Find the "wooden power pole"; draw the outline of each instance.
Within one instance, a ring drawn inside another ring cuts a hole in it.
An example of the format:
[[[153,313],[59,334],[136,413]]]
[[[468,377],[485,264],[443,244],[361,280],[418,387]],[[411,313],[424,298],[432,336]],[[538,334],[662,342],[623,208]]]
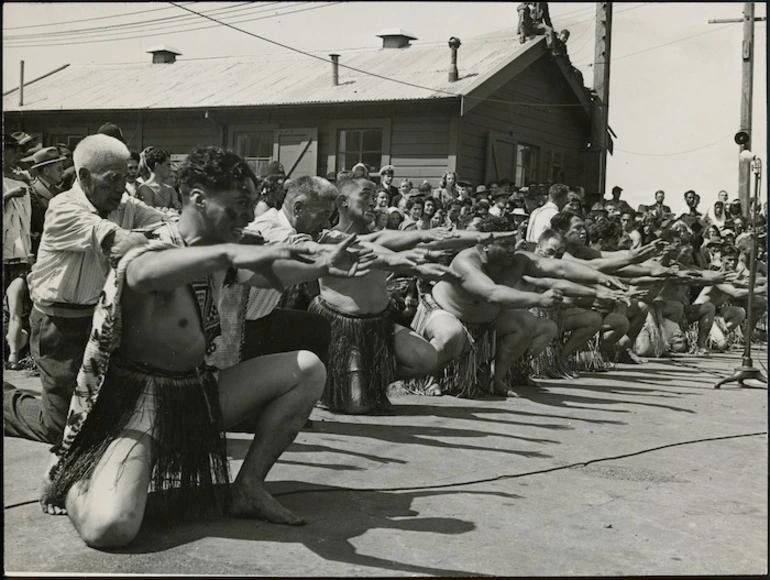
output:
[[[606,187],[606,175],[607,155],[610,145],[608,133],[608,120],[610,85],[611,38],[612,28],[612,2],[596,2],[596,9],[595,50],[593,88],[596,95],[593,101],[593,109],[591,135],[591,148],[589,178],[589,188],[595,189],[600,197],[604,195]]]
[[[742,66],[740,126],[739,132],[747,134],[748,138],[739,144],[739,153],[751,149],[752,133],[753,79],[754,43],[754,22],[766,19],[763,17],[755,18],[755,6],[753,2],[744,2],[743,19],[720,19],[710,20],[709,23],[743,22]],[[747,215],[749,204],[751,171],[748,163],[739,161],[738,197],[741,203],[743,214]]]

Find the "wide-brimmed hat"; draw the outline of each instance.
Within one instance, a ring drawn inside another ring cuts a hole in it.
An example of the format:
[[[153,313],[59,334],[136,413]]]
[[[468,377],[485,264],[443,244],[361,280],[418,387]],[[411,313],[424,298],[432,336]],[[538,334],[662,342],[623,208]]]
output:
[[[25,158],[21,161],[32,163],[31,169],[35,169],[58,162],[64,161],[66,157],[60,154],[56,147],[48,147],[39,150],[32,155]]]
[[[476,187],[475,194],[484,194],[488,193],[488,190],[486,186],[482,184]]]
[[[389,173],[393,175],[395,171],[394,166],[390,165],[385,165],[378,172],[380,176],[385,175],[383,174]]]
[[[528,215],[524,209],[519,207],[513,208],[512,215],[517,216],[528,217]]]
[[[17,131],[12,133],[11,132],[11,137],[15,140],[18,146],[22,147],[26,147],[32,143],[36,139],[28,134],[22,131]]]

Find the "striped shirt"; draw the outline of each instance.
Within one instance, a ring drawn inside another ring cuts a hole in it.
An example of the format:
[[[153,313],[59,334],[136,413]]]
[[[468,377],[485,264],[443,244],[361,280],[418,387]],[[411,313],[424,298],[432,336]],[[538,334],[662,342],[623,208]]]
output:
[[[109,268],[107,258],[102,249],[102,243],[107,236],[121,228],[128,230],[160,223],[166,216],[125,193],[118,208],[103,219],[76,182],[72,189],[53,198],[46,213],[43,234],[36,261],[27,279],[32,300],[36,305],[49,306],[56,304],[91,305],[96,303],[104,285]],[[90,315],[87,309],[84,313]]]

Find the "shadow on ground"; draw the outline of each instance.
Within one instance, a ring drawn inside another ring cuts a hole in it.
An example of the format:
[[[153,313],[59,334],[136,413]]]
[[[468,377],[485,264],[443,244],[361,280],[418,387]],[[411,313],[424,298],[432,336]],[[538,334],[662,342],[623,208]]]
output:
[[[351,541],[374,529],[383,529],[444,535],[464,534],[477,529],[475,522],[449,517],[423,517],[411,507],[414,500],[422,497],[464,494],[496,495],[516,500],[523,497],[519,495],[498,492],[464,491],[422,491],[410,493],[396,493],[373,490],[364,491],[332,486],[325,486],[286,481],[269,483],[268,488],[285,505],[302,513],[309,523],[301,527],[281,526],[253,520],[226,519],[173,527],[145,526],[137,539],[130,547],[116,552],[126,554],[144,554],[161,552],[206,538],[214,537],[257,542],[276,542],[300,544],[325,560],[412,574],[422,574],[444,576],[475,576],[479,573],[469,570],[447,569],[421,565],[360,553]],[[294,506],[297,496],[302,496],[302,506]]]

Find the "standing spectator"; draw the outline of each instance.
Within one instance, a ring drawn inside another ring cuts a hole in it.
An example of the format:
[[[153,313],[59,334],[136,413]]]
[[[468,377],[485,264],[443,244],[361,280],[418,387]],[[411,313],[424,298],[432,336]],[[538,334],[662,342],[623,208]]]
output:
[[[548,201],[541,207],[536,209],[530,213],[529,224],[526,237],[526,241],[534,245],[538,242],[540,236],[545,230],[550,228],[551,218],[561,211],[567,203],[567,196],[570,188],[563,184],[554,184],[549,188],[548,195]]]
[[[23,313],[28,294],[25,278],[33,258],[30,227],[31,219],[30,187],[20,178],[16,168],[22,146],[12,136],[4,135],[3,180],[3,271],[4,305],[9,317],[6,338],[9,349],[7,361],[9,370],[20,370],[19,357],[28,340],[28,333],[23,326]]]
[[[41,399],[12,387],[4,387],[4,420],[5,434],[59,445],[65,425],[69,404],[90,332],[93,310],[103,289],[108,271],[108,260],[111,255],[120,255],[130,246],[147,241],[143,235],[129,230],[159,224],[163,218],[162,213],[127,195],[125,191],[125,177],[129,151],[122,142],[105,135],[91,135],[82,140],[75,149],[74,159],[78,180],[72,189],[55,197],[50,203],[37,259],[27,279],[33,304],[30,318],[31,334],[30,346],[32,355],[41,373],[42,391]]]
[[[30,191],[32,251],[36,255],[42,237],[45,214],[52,198],[61,192],[58,186],[62,180],[64,157],[60,155],[59,150],[55,147],[48,147],[37,152],[29,159],[34,163],[30,168],[34,176]]]
[[[729,197],[727,192],[724,190],[720,190],[718,193],[718,200],[722,202],[724,206],[727,206],[728,201]]]
[[[379,170],[380,182],[377,189],[385,191],[388,195],[388,205],[390,205],[392,199],[400,192],[392,184],[394,176],[394,167],[391,165],[386,165]]]
[[[665,194],[664,190],[657,190],[654,195],[655,199],[655,203],[648,207],[647,211],[652,215],[660,220],[668,218],[672,212],[670,207],[664,204]]]
[[[149,206],[161,209],[166,208],[181,210],[181,205],[177,191],[169,182],[172,175],[171,156],[168,151],[153,147],[148,147],[141,153],[145,164],[151,175],[136,189],[136,197]]]
[[[693,190],[689,190],[684,193],[684,199],[689,211],[681,215],[679,219],[688,225],[692,230],[696,223],[698,226],[694,228],[699,231],[702,229],[703,221],[703,214],[697,210],[697,207],[700,199],[697,193]]]
[[[495,192],[493,199],[493,205],[490,207],[489,214],[496,217],[503,217],[503,213],[507,202],[508,197],[508,193],[505,189],[501,188]]]
[[[724,228],[726,220],[724,202],[720,200],[717,200],[712,207],[709,208],[705,220],[707,225],[714,225],[720,230]]]
[[[619,186],[614,186],[611,191],[612,199],[609,203],[613,202],[617,207],[619,216],[623,212],[631,210],[633,211],[629,204],[624,200],[620,200],[623,188]]]
[[[636,226],[636,213],[632,210],[630,211],[622,211],[620,218],[620,223],[623,229],[623,234],[620,241],[619,248],[622,249],[629,249],[633,250],[642,246],[642,237]]]
[[[458,179],[456,171],[449,171],[444,173],[440,180],[438,189],[435,194],[441,201],[445,205],[456,199],[460,199],[462,196],[457,184]]]
[[[139,153],[132,151],[129,157],[126,178],[126,192],[133,197],[137,197],[137,190],[141,183],[139,179],[139,163],[140,157]]]
[[[67,191],[71,189],[76,179],[76,176],[72,159],[72,152],[69,147],[61,143],[57,143],[56,147],[62,157],[64,157],[63,166],[62,179],[59,185],[59,191],[62,192]]]

